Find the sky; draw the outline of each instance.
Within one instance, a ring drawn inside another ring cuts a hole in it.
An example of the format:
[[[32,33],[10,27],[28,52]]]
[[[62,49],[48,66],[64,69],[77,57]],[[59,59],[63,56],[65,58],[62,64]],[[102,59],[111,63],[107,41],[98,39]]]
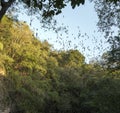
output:
[[[52,44],[53,48],[57,50],[62,50],[77,49],[85,56],[86,60],[87,63],[94,58],[99,58],[107,49],[109,45],[108,44],[105,39],[103,34],[99,32],[98,31],[97,23],[98,21],[97,15],[94,8],[94,4],[87,1],[84,5],[81,5],[73,10],[70,6],[68,6],[64,9],[62,10],[62,14],[59,15],[54,18],[57,20],[57,24],[56,27],[62,26],[62,27],[66,26],[67,29],[67,33],[65,32],[66,28],[65,30],[62,30],[57,33],[54,32],[54,30],[47,30],[42,27],[41,26],[40,22],[33,16],[28,17],[24,10],[23,12],[19,14],[19,20],[26,21],[29,26],[30,24],[30,28],[35,32],[37,38],[38,38],[43,41],[44,40],[48,40],[49,43]],[[32,23],[30,22],[32,19]]]

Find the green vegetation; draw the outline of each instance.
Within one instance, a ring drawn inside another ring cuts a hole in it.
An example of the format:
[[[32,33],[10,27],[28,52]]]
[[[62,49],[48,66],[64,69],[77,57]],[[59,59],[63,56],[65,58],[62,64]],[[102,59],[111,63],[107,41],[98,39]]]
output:
[[[1,0],[0,3],[1,7],[0,14],[0,75],[0,111],[9,108],[11,113],[120,113],[120,21],[119,23],[120,17],[119,13],[120,11],[120,4],[119,0],[90,0],[95,2],[95,8],[98,15],[99,20],[98,25],[101,31],[104,32],[106,37],[111,45],[110,50],[103,54],[102,62],[96,62],[89,64],[85,64],[85,58],[78,50],[58,51],[53,51],[50,44],[46,41],[42,42],[35,37],[29,28],[25,23],[21,22],[15,22],[11,19],[7,17],[3,17],[8,10],[10,11],[21,2],[26,4],[24,8],[31,9],[27,11],[31,15],[38,13],[40,10],[42,18],[47,19],[62,12],[62,9],[66,7],[69,2],[73,9],[81,4],[84,4],[85,0],[40,0],[42,1],[34,0],[15,0]],[[110,35],[114,33],[113,32],[113,27],[117,28],[118,32],[118,36]]]
[[[94,0],[95,4],[95,8],[99,19],[98,24],[99,29],[105,34],[105,37],[110,45],[110,49],[107,53],[103,55],[104,57],[106,67],[108,67],[108,69],[112,71],[114,70],[114,71],[118,70],[119,72],[120,68],[120,21],[119,23],[120,19],[120,1],[118,0],[105,0],[97,1],[99,0]]]
[[[53,51],[50,44],[46,41],[42,42],[33,36],[31,31],[28,26],[24,23],[20,22],[13,22],[10,18],[4,17],[0,26],[0,69],[4,71],[6,76],[2,76],[4,80],[2,78],[2,84],[0,90],[2,90],[2,86],[6,95],[2,100],[4,100],[6,106],[10,107],[12,113],[120,113],[120,70],[115,68],[113,71],[109,71],[109,69],[104,67],[100,63],[86,64],[84,56],[77,50],[59,51]],[[118,68],[119,62],[117,66]]]

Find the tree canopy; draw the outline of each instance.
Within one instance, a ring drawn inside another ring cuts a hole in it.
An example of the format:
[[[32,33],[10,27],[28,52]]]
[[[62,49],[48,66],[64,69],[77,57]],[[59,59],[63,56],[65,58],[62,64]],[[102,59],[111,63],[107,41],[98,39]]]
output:
[[[1,109],[1,105],[5,107],[10,108],[10,112],[15,113],[79,113],[120,113],[120,49],[120,36],[112,36],[108,38],[111,45],[111,49],[105,55],[104,60],[109,64],[105,64],[110,68],[107,68],[98,62],[93,62],[90,64],[85,64],[85,58],[80,51],[76,50],[59,51],[51,49],[52,45],[51,45],[46,41],[41,41],[36,38],[33,33],[29,28],[24,22],[15,22],[10,18],[4,16],[0,24],[0,92],[1,90],[0,98],[0,111]],[[46,18],[56,15],[61,12],[62,8],[64,8],[70,1],[72,8],[74,8],[84,2],[77,0],[69,0],[58,2],[58,0],[43,0],[39,1],[35,0],[19,0],[18,3],[24,2],[28,7],[34,11],[42,10],[42,16]],[[112,18],[105,15],[109,15],[110,8],[117,9],[115,8],[119,7],[119,0],[105,0],[101,1],[97,1],[96,4],[105,10],[97,10],[103,17],[99,17],[103,23],[99,24],[101,26],[103,25],[103,31],[110,30],[109,26],[104,26],[109,24],[111,28],[112,26],[111,22],[118,22],[119,18],[113,19],[114,16],[115,18],[120,16],[115,12]],[[7,2],[4,0],[1,2],[2,8],[0,14],[1,14],[4,8],[5,13],[11,5],[12,8],[17,4],[16,0],[8,0]],[[114,23],[119,29],[119,23]],[[103,11],[108,12],[104,14]],[[5,74],[1,74],[2,71]],[[44,6],[39,6],[42,4]],[[5,109],[2,108],[4,112]],[[117,7],[113,7],[116,5]],[[112,71],[109,70],[112,69]]]
[[[102,0],[100,1],[94,0],[95,4],[95,8],[98,15],[99,20],[98,23],[98,27],[99,27],[101,31],[105,32],[107,37],[111,35],[111,32],[113,35],[115,31],[113,30],[118,30],[119,32],[120,26],[120,21],[119,23],[120,19],[120,1],[118,0],[107,0],[107,3],[106,0]]]
[[[120,33],[120,1],[118,0],[103,0],[99,1],[97,0],[93,0],[95,4],[95,8],[98,16],[98,25],[97,23],[99,30],[103,32],[105,37],[110,45],[110,49],[107,53],[106,61],[109,66],[107,66],[111,69],[110,70],[114,69],[113,70],[117,68],[119,69],[120,65],[120,35],[119,37]]]
[[[4,17],[0,26],[0,70],[5,71],[5,75],[4,76],[0,74],[1,79],[0,80],[0,92],[1,90],[0,99],[2,102],[2,104],[0,100],[0,105],[1,105],[7,108],[10,108],[10,112],[15,113],[69,113],[81,113],[119,113],[120,111],[120,97],[119,99],[120,93],[120,71],[115,69],[113,73],[106,69],[108,68],[103,68],[100,63],[85,64],[85,57],[77,50],[57,51],[51,49],[51,45],[46,41],[41,41],[32,35],[32,32],[26,24],[22,22],[14,22],[9,17]],[[6,110],[0,106],[0,109]]]
[[[57,15],[62,12],[62,9],[66,7],[65,6],[70,3],[71,7],[74,9],[75,7],[81,5],[79,4],[84,4],[85,0],[6,0],[8,1],[4,0],[1,0],[1,4],[0,5],[1,5],[0,16],[0,21],[2,18],[4,14],[5,16],[5,14],[10,7],[12,7],[16,6],[21,3],[24,3],[26,6],[23,8],[28,8],[29,10],[29,12],[34,12],[31,14],[35,14],[33,13],[38,12],[38,14],[40,10],[41,11],[41,15],[45,18],[51,17],[52,16]]]

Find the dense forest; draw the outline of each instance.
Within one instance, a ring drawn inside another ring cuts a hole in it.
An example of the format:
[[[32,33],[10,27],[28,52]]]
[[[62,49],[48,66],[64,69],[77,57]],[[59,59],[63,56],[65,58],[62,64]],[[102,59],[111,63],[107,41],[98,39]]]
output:
[[[36,38],[33,33],[28,26],[23,22],[16,22],[6,16],[5,16],[0,24],[0,93],[0,106],[1,112],[9,108],[10,113],[120,113],[120,65],[119,60],[114,64],[109,62],[109,57],[111,59],[110,52],[106,52],[103,56],[103,60],[99,62],[95,62],[88,64],[85,62],[85,58],[78,50],[74,50],[62,51],[53,50],[51,45],[46,41],[41,41]]]

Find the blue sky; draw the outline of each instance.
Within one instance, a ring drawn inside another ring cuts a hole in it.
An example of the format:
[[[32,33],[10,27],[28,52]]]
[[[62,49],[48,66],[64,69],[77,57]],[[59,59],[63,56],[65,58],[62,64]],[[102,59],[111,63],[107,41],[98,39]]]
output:
[[[69,6],[67,6],[64,10],[63,8],[63,13],[55,17],[55,18],[57,21],[59,26],[64,25],[62,26],[67,26],[68,32],[66,35],[65,31],[61,31],[57,34],[53,31],[48,30],[46,31],[42,28],[40,22],[33,16],[28,17],[24,11],[21,15],[20,13],[19,19],[25,21],[29,24],[31,19],[33,20],[32,22],[31,29],[38,34],[39,35],[37,35],[40,40],[47,40],[52,44],[54,48],[58,50],[63,49],[67,50],[70,49],[78,49],[86,58],[86,62],[88,62],[93,58],[97,58],[103,54],[103,52],[105,52],[108,45],[102,33],[98,32],[97,26],[96,25],[98,20],[97,15],[94,9],[94,4],[87,1],[85,4],[86,5],[81,5],[81,6],[74,9],[74,10]]]

